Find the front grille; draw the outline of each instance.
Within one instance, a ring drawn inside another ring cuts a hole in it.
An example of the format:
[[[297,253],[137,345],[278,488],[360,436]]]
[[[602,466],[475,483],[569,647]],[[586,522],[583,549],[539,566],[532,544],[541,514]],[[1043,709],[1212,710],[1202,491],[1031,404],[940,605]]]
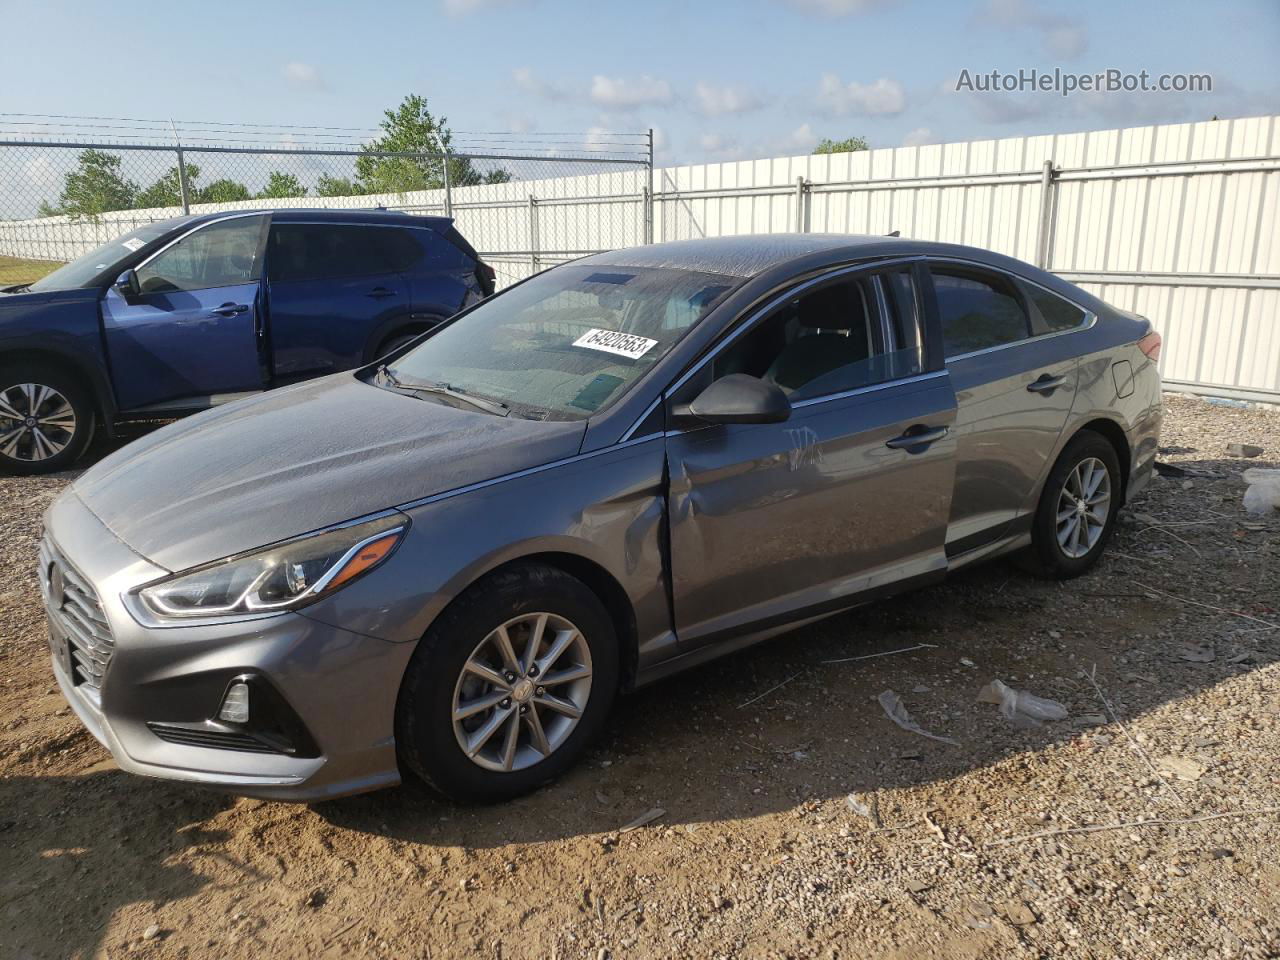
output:
[[[168,724],[148,721],[147,726],[156,736],[167,742],[179,745],[258,753],[283,753],[287,752],[259,738],[247,733],[216,728],[208,725],[188,724]]]
[[[42,593],[49,619],[67,638],[70,648],[73,683],[98,690],[113,653],[114,642],[110,627],[97,593],[91,585],[46,537],[41,542],[39,554],[39,577]]]

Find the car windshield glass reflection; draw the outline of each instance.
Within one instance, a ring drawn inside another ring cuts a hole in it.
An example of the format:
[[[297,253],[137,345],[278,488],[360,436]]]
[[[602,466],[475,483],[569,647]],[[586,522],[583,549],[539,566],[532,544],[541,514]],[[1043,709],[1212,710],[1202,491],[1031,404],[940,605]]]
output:
[[[518,416],[562,420],[582,419],[612,403],[661,358],[736,281],[730,277],[682,270],[609,266],[567,265],[542,274],[486,303],[393,362],[388,372],[400,383],[444,385],[457,393],[507,404]],[[383,376],[376,385],[393,385]]]
[[[67,290],[93,285],[100,275],[173,228],[174,221],[167,221],[162,223],[148,224],[107,243],[72,261],[29,285],[28,289],[32,292]]]

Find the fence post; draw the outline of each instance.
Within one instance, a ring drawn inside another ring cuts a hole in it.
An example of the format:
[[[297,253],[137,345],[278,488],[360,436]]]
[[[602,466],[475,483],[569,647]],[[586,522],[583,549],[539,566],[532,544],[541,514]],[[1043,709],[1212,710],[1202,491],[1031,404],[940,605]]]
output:
[[[530,241],[530,260],[533,271],[538,272],[541,266],[539,239],[537,201],[534,195],[530,194],[528,198],[528,206]]]
[[[171,117],[170,124],[175,140],[180,197],[183,215],[190,215],[190,206],[189,189],[181,142],[174,122]]]
[[[450,170],[452,155],[451,151],[446,151],[444,156],[443,169],[444,209],[444,215],[447,217],[453,217],[453,206],[452,199]]]
[[[189,188],[182,147],[179,144],[176,148],[178,177],[181,202],[184,216],[190,214],[190,207]]]
[[[643,243],[651,245],[654,241],[654,190],[653,183],[654,161],[653,128],[649,128],[647,136],[647,181],[643,191],[643,198],[644,208]]]
[[[809,222],[809,205],[810,199],[809,184],[803,176],[798,176],[796,184],[796,211],[795,232],[802,233],[808,232]]]
[[[1043,165],[1041,183],[1041,205],[1037,239],[1036,266],[1047,270],[1052,250],[1056,185],[1054,164],[1052,160],[1046,160]]]

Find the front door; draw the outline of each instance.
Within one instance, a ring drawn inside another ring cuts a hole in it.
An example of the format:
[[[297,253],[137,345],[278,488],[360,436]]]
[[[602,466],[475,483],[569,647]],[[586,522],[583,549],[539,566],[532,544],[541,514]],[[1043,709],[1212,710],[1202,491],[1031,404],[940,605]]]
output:
[[[739,336],[681,390],[697,390],[728,373],[746,373],[775,383],[789,394],[793,411],[786,423],[697,426],[668,437],[671,570],[676,629],[682,646],[691,648],[848,606],[890,585],[931,580],[945,573],[944,539],[953,482],[955,400],[946,371],[928,369],[917,306],[915,272],[908,269],[880,273],[844,273],[793,296]]]
[[[189,233],[137,268],[139,293],[127,299],[112,286],[101,300],[106,347],[119,409],[127,411],[161,403],[263,389],[259,328],[261,254],[266,216],[248,216],[216,221]]]
[[[271,351],[274,376],[279,380],[301,379],[352,368],[366,361],[366,350],[378,348],[371,340],[392,333],[396,317],[408,318],[413,295],[404,270],[425,255],[409,229],[400,227],[334,223],[274,223],[271,228],[267,264]]]

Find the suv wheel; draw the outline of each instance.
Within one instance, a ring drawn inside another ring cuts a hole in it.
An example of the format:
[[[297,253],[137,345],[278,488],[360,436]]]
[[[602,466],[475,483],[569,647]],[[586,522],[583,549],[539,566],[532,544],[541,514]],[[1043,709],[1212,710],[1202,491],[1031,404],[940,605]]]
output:
[[[568,769],[603,726],[616,693],[619,660],[615,631],[605,607],[585,584],[557,568],[523,564],[485,579],[457,599],[431,627],[414,654],[403,680],[396,710],[396,742],[402,765],[443,793],[456,800],[490,802],[526,793]]]
[[[75,462],[88,446],[94,430],[95,410],[88,394],[74,377],[56,368],[42,365],[23,365],[0,368],[0,469],[16,474],[46,474],[66,469]]]
[[[1082,431],[1068,443],[1049,475],[1033,522],[1032,545],[1025,558],[1032,572],[1045,578],[1066,579],[1083,574],[1097,562],[1112,533],[1121,498],[1121,471],[1115,450],[1107,439],[1091,431]]]

